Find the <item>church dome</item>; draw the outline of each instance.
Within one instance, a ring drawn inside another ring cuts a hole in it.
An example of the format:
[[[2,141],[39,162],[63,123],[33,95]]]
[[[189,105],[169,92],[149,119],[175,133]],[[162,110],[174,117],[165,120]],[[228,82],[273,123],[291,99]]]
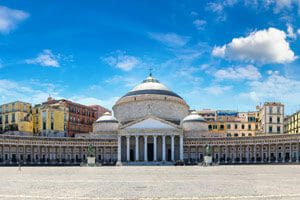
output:
[[[189,107],[184,100],[184,99],[164,85],[162,84],[155,78],[150,74],[150,76],[144,80],[138,85],[129,92],[119,99],[113,107],[115,117],[123,124],[151,115],[171,122],[176,123],[179,125],[181,120],[188,114]]]
[[[182,121],[181,123],[182,127],[185,131],[208,131],[208,125],[206,120],[195,111],[194,111],[189,114],[191,115],[186,116]]]
[[[118,120],[114,117],[113,117],[111,113],[107,112],[106,112],[94,122],[93,127],[94,132],[99,132],[116,131],[118,128],[119,124]]]

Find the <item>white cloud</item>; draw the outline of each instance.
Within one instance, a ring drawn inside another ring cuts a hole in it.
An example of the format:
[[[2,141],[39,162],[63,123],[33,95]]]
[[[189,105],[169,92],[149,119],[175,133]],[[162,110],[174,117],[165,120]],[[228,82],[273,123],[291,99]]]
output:
[[[181,36],[177,34],[173,33],[169,33],[165,34],[161,33],[149,33],[150,38],[157,40],[161,42],[165,45],[173,47],[179,47],[183,46],[189,41],[190,37],[185,36]]]
[[[298,35],[300,35],[300,29],[298,29],[297,32]]]
[[[130,87],[130,88],[135,86],[141,81],[137,81],[135,78],[123,76],[115,75],[115,76],[106,80],[105,79],[105,83],[112,84],[124,85],[126,87]]]
[[[53,97],[59,97],[59,93],[58,93],[60,90],[59,86],[51,84],[52,83],[42,83],[37,80],[34,80],[19,82],[14,81],[5,79],[0,79],[0,104],[11,102],[19,100],[35,104],[39,104],[43,102],[48,98],[49,94]]]
[[[264,80],[260,81],[254,81],[249,84],[251,90],[247,93],[242,93],[241,92],[240,97],[247,98],[251,97],[250,98],[254,101],[259,102],[264,102],[269,101],[274,102],[274,101],[283,103],[287,106],[296,108],[295,107],[300,105],[299,101],[300,97],[300,81],[294,80],[280,75],[275,71],[276,72],[271,72],[269,76]]]
[[[292,7],[293,2],[297,2],[294,0],[275,0],[275,5],[274,12],[276,13],[280,12],[283,9],[291,9]]]
[[[221,57],[224,58],[225,56],[226,45],[224,45],[221,47],[215,46],[212,52],[212,55],[217,57]]]
[[[201,20],[198,19],[194,20],[193,24],[195,25],[198,30],[203,30],[206,23],[206,21],[205,20]]]
[[[227,69],[221,69],[217,71],[213,74],[216,78],[218,80],[227,80],[225,79],[241,81],[244,80],[257,80],[261,78],[262,77],[260,73],[257,68],[252,65],[248,65],[244,67],[240,66],[236,67],[235,68],[231,67]]]
[[[231,90],[232,88],[232,86],[226,86],[215,85],[208,87],[204,88],[204,89],[206,92],[217,96],[220,95],[224,94],[226,92]]]
[[[287,24],[287,37],[294,39],[296,39],[297,35],[298,34],[294,33],[293,26],[292,28],[291,24]]]
[[[10,32],[11,30],[15,29],[18,24],[23,21],[29,17],[29,14],[21,10],[17,10],[8,8],[4,6],[0,6],[0,32],[4,34],[6,34]]]
[[[220,14],[222,13],[224,8],[223,4],[219,3],[215,3],[211,2],[209,4],[208,2],[206,9],[207,9],[213,12]]]
[[[54,55],[51,51],[46,49],[47,50],[43,50],[43,52],[38,55],[39,56],[33,59],[28,59],[24,61],[28,64],[40,64],[42,66],[59,67],[60,67],[59,63],[58,62],[60,55]]]
[[[133,56],[125,55],[122,53],[118,52],[118,55],[114,56],[110,56],[102,59],[111,66],[118,68],[119,68],[125,71],[129,71],[131,70],[138,65],[142,63],[139,58]]]
[[[268,30],[254,31],[250,35],[246,37],[234,38],[231,43],[227,44],[222,47],[215,47],[212,53],[215,56],[224,57],[224,56],[230,59],[245,61],[253,62],[266,63],[288,63],[293,61],[298,57],[294,55],[294,52],[290,48],[289,44],[286,40],[287,34],[283,31],[279,30],[275,28],[269,28]]]
[[[100,105],[111,110],[113,105],[115,104],[115,102],[121,97],[114,97],[104,100],[98,99],[98,98],[82,96],[75,96],[71,98],[70,99],[70,100],[84,105]]]
[[[192,16],[198,16],[199,15],[198,12],[194,11],[191,11],[190,14]]]

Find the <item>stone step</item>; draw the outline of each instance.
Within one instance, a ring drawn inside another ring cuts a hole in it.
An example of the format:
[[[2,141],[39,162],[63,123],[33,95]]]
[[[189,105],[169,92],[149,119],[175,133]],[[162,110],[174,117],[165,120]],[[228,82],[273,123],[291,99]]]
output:
[[[134,162],[122,162],[122,165],[125,166],[172,166],[175,164],[172,162],[138,162],[132,161]]]

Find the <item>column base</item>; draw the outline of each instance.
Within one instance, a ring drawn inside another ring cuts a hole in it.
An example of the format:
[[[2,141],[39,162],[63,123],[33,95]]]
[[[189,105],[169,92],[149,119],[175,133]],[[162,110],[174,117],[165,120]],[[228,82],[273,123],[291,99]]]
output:
[[[117,161],[116,166],[122,166],[123,165],[121,161]]]

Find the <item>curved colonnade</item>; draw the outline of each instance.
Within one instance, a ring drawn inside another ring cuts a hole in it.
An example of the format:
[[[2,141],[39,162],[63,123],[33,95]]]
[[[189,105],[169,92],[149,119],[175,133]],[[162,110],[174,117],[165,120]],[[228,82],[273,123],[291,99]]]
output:
[[[6,136],[2,135],[0,138],[0,165],[14,165],[20,163],[24,165],[78,165],[87,161],[88,147],[91,143],[95,154],[97,164],[115,164],[118,159],[118,140],[110,139],[111,140],[92,138],[49,138],[37,137],[15,136]],[[261,136],[237,138],[183,138],[183,159],[186,164],[194,164],[201,163],[205,155],[204,146],[209,143],[212,147],[212,154],[213,162],[221,164],[235,164],[240,163],[244,164],[257,163],[272,163],[299,162],[299,155],[300,135],[296,134],[282,135]],[[174,151],[174,146],[179,145],[179,136],[175,136],[172,144],[172,137],[166,139],[165,145],[165,151],[160,138],[156,145],[160,145],[159,150],[156,151],[156,161],[176,161],[180,159],[180,152],[174,152],[173,156],[167,152]],[[122,162],[143,162],[146,158],[142,156],[149,155],[143,152],[139,152],[137,161],[135,158],[129,159],[131,154],[135,156],[136,152],[131,153],[129,148],[129,150],[122,151],[126,153],[122,157]],[[139,150],[147,147],[142,142],[145,138],[140,138]],[[128,144],[133,144],[131,150],[135,148],[134,144],[139,140],[130,139]],[[153,156],[150,161],[147,156],[147,162],[151,164],[151,160],[155,161]],[[127,144],[127,139],[125,136],[122,140]],[[166,152],[164,155],[160,152]],[[154,141],[154,137],[150,141]]]

